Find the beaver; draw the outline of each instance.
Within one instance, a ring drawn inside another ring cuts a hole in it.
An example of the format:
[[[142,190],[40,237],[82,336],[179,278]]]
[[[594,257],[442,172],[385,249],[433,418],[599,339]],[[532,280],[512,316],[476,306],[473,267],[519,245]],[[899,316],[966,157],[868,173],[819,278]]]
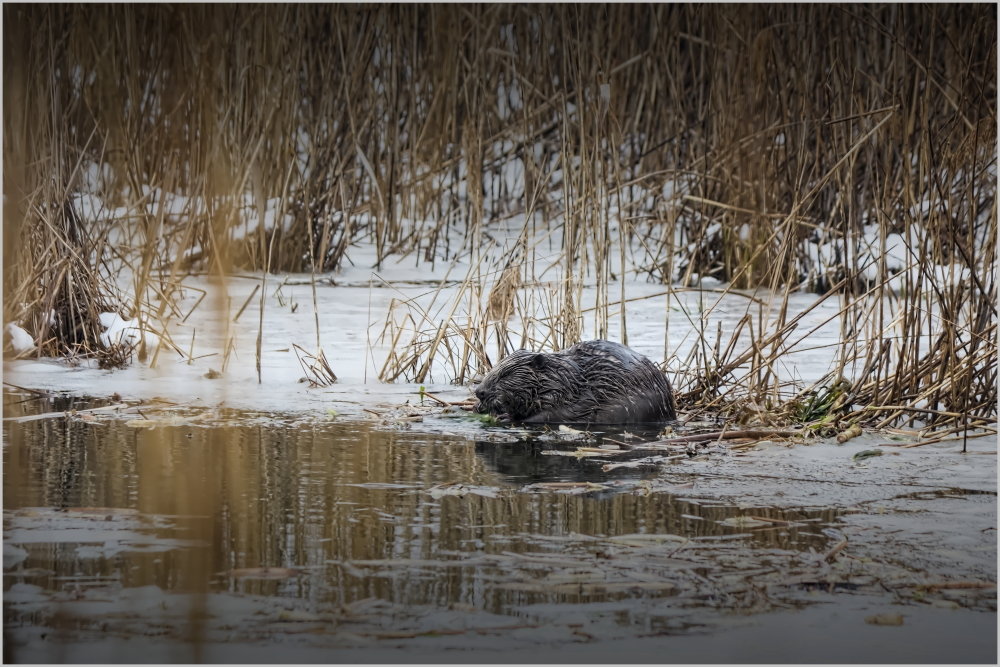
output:
[[[672,421],[677,418],[672,388],[665,375],[650,360],[621,344],[605,340],[591,340],[557,353],[539,353],[526,350],[517,351],[502,360],[475,389],[477,399],[476,412],[490,414],[502,422],[533,423],[630,424]]]

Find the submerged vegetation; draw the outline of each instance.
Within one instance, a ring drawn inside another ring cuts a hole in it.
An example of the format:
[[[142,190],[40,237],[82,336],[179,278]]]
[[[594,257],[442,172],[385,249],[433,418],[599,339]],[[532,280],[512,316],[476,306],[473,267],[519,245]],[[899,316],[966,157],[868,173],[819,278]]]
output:
[[[663,329],[682,316],[701,336],[683,359],[665,346],[664,358],[686,409],[724,414],[744,421],[821,420],[884,425],[907,419],[958,430],[997,420],[996,12],[991,5],[760,5],[190,6],[4,5],[4,319],[31,333],[39,356],[96,357],[105,367],[127,364],[130,352],[153,359],[170,341],[169,326],[187,316],[175,304],[183,279],[193,273],[334,272],[351,260],[351,245],[372,244],[376,270],[401,258],[420,267],[467,260],[468,273],[448,278],[457,289],[438,315],[404,301],[387,314],[383,339],[391,345],[380,379],[425,382],[434,363],[444,363],[452,380],[466,383],[513,348],[562,349],[578,341],[587,318],[597,336],[628,341],[626,284],[639,278],[679,289],[706,289],[703,313],[664,311]],[[775,368],[783,353],[811,345],[787,299],[803,289],[839,303],[840,340],[831,372],[813,387],[790,386]],[[747,293],[747,313],[733,332],[705,327],[718,296],[707,289],[714,278],[723,293]],[[116,312],[157,337],[138,336],[125,347],[101,343],[101,313]],[[319,349],[298,355],[319,386],[337,377]]]

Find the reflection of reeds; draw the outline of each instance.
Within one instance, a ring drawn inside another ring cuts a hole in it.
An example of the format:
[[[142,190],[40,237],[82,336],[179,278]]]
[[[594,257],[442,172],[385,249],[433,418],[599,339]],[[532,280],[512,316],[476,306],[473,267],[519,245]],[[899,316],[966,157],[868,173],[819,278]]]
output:
[[[522,215],[526,232],[505,264],[472,269],[453,313],[397,337],[381,377],[423,380],[435,359],[447,359],[453,380],[466,381],[514,346],[562,348],[578,340],[587,316],[596,334],[628,340],[627,320],[614,303],[625,299],[626,265],[634,261],[653,280],[691,285],[708,275],[741,288],[770,287],[772,319],[753,317],[740,324],[749,341],[721,342],[708,330],[696,356],[683,361],[691,400],[715,407],[736,396],[766,403],[779,395],[774,365],[795,337],[784,301],[789,289],[802,287],[843,300],[840,364],[830,376],[853,376],[852,399],[879,420],[916,414],[887,407],[901,405],[976,418],[996,413],[995,14],[982,6],[485,6],[151,6],[5,5],[4,318],[25,322],[44,354],[98,354],[96,315],[114,309],[161,331],[172,317],[179,279],[195,267],[217,274],[232,263],[256,269],[322,272],[338,269],[352,241],[373,242],[378,266],[395,254],[432,264],[479,252],[503,222]],[[94,187],[107,209],[82,222],[73,202],[94,163],[112,168]],[[905,272],[885,260],[896,238],[904,239],[912,269]],[[730,390],[720,389],[724,375],[745,363],[750,369]],[[550,286],[536,263],[542,254],[561,272]],[[541,230],[556,232],[552,248],[531,245]],[[595,287],[596,308],[583,310],[583,287]],[[862,232],[866,222],[881,230],[874,242]],[[954,280],[936,274],[953,266]]]
[[[535,573],[522,571],[519,553],[575,559],[593,565],[593,551],[563,548],[579,540],[592,545],[621,536],[648,537],[654,549],[657,536],[680,536],[657,553],[684,547],[686,555],[716,543],[697,545],[698,538],[716,538],[738,532],[721,522],[748,514],[779,522],[802,522],[796,531],[755,531],[750,541],[757,550],[821,548],[830,540],[807,524],[831,524],[840,513],[837,509],[709,506],[661,493],[616,493],[605,496],[523,492],[504,476],[520,477],[531,456],[506,456],[495,447],[480,453],[455,441],[374,430],[359,424],[234,425],[218,422],[136,429],[111,419],[99,427],[80,421],[39,420],[10,424],[10,476],[4,494],[12,509],[46,507],[134,509],[148,521],[150,545],[177,538],[186,546],[162,551],[135,550],[107,559],[75,559],[61,545],[37,545],[31,565],[49,570],[44,585],[54,591],[74,585],[62,578],[101,574],[126,588],[154,585],[166,591],[192,593],[197,604],[183,628],[192,634],[205,631],[204,601],[220,590],[275,594],[277,582],[227,577],[233,569],[294,568],[309,574],[285,594],[321,604],[346,604],[373,597],[409,604],[480,604],[499,614],[518,601],[516,595],[482,581],[537,583]],[[482,486],[492,494],[432,499],[427,487],[454,480]],[[450,561],[459,566],[443,568],[431,579],[409,580],[408,558]],[[630,559],[612,567],[613,575],[644,571],[649,564]],[[168,610],[146,609],[147,623],[167,622]],[[63,475],[68,465],[81,473],[77,483],[68,487]],[[377,575],[394,560],[401,579]],[[549,601],[564,599],[558,588],[540,590]],[[462,560],[479,560],[484,567],[461,567]],[[211,637],[185,636],[195,647]]]

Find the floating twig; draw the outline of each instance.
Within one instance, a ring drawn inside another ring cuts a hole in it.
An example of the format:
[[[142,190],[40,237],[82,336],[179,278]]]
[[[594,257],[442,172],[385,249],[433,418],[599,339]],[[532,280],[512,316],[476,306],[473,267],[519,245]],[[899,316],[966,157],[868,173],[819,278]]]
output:
[[[828,562],[832,562],[836,557],[848,544],[848,540],[845,538],[829,550],[823,555],[821,560]]]
[[[696,434],[692,434],[643,443],[638,445],[633,445],[633,448],[646,448],[664,445],[684,443],[691,443],[740,439],[746,438],[761,439],[778,437],[787,438],[799,436],[803,432],[799,430],[772,430],[746,429],[744,430],[724,431]]]

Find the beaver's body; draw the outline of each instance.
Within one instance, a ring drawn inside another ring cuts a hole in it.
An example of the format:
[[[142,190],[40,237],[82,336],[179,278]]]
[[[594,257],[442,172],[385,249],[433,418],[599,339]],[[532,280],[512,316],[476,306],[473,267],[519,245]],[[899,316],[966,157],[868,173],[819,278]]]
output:
[[[672,389],[664,373],[645,357],[620,344],[603,340],[595,340],[578,344],[562,352],[542,353],[520,350],[503,359],[476,388],[477,412],[488,413],[505,422],[537,423],[626,424],[662,422],[677,419]]]

